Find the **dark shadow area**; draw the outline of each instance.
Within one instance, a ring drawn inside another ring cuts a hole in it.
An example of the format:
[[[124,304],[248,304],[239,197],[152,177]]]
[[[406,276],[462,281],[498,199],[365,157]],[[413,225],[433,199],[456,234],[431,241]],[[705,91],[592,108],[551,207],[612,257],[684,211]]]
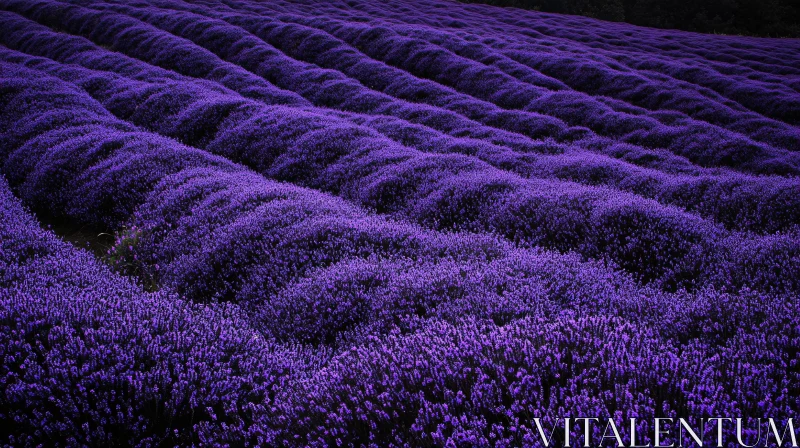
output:
[[[52,231],[62,239],[76,247],[88,250],[99,258],[103,258],[107,256],[110,249],[114,246],[115,238],[113,234],[108,233],[86,227],[79,227],[65,223],[56,222],[48,226],[48,230]]]
[[[460,0],[467,3],[478,3],[548,12],[579,15],[612,21],[626,22],[637,25],[665,29],[676,29],[695,32],[770,37],[800,37],[800,1],[794,0]]]

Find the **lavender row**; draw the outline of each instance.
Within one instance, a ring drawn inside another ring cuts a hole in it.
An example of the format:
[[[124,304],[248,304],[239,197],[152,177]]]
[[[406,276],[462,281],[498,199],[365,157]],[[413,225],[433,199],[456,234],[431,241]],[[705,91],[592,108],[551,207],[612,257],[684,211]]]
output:
[[[587,32],[587,36],[580,41],[588,51],[597,51],[610,55],[624,37],[625,46],[616,58],[635,70],[652,70],[673,78],[709,88],[751,109],[777,119],[797,125],[798,94],[796,44],[791,40],[784,40],[778,45],[767,39],[734,38],[708,39],[689,33],[669,33],[652,30],[637,38],[629,38],[628,34],[633,34],[632,30],[626,30],[609,39],[606,32]],[[542,36],[576,40],[564,27],[554,27]],[[588,25],[597,27],[597,23],[588,20]],[[639,53],[629,55],[628,48]],[[642,53],[649,57],[643,58]]]
[[[57,33],[13,13],[2,12],[3,27],[2,40],[4,45],[33,54],[55,58],[61,62],[80,65],[96,70],[111,71],[132,79],[158,83],[173,82],[188,83],[203,89],[215,92],[233,93],[222,86],[180,75],[100,47],[83,38]],[[414,143],[443,152],[455,151],[476,152],[488,152],[509,151],[502,147],[480,140],[462,137],[453,137],[421,125],[416,125],[391,116],[348,113],[325,109],[303,108],[342,119],[355,121],[378,129],[381,133],[394,134],[395,139]],[[647,151],[640,151],[641,156],[648,156],[666,169],[686,171],[693,168],[688,162]],[[564,147],[552,141],[529,141],[524,145],[525,153],[548,153],[564,151]]]
[[[365,129],[333,122],[329,118],[294,110],[276,110],[197,92],[187,85],[155,86],[99,76],[70,67],[55,71],[71,79],[76,78],[121,117],[166,134],[195,142],[208,150],[246,164],[272,177],[330,191],[356,202],[434,228],[491,231],[522,243],[576,251],[590,257],[607,258],[644,281],[654,281],[667,288],[698,287],[707,283],[722,287],[751,287],[767,290],[795,290],[797,250],[793,234],[757,237],[729,233],[712,224],[675,209],[619,192],[535,179],[524,180],[463,156],[424,154],[392,143]],[[781,266],[780,270],[760,269],[765,266]],[[207,129],[215,129],[213,136],[206,136]]]
[[[96,69],[110,70],[138,80],[144,77],[157,82],[173,80],[174,77],[164,77],[164,71],[133,59],[95,47],[82,39],[53,32],[6,12],[3,16],[4,30],[2,37],[5,45],[35,54],[56,58],[63,62],[79,64]],[[500,152],[504,149],[482,141],[465,138],[454,138],[425,127],[384,115],[347,114],[326,110],[319,112],[367,125],[401,142],[429,151],[489,154]],[[636,164],[642,164],[670,172],[701,174],[707,171],[691,165],[688,161],[659,152],[646,150],[625,144],[609,146],[602,142],[596,142],[592,149],[606,152],[609,156],[626,160]],[[581,150],[563,146],[550,141],[529,143],[523,155],[516,155],[507,151],[503,167],[526,173],[524,158],[534,157],[532,153],[556,153],[568,150],[586,153]],[[221,90],[212,85],[192,82],[206,89]],[[619,165],[617,160],[610,160],[606,163]],[[510,156],[519,163],[511,163]],[[183,78],[181,82],[187,82],[191,79]],[[587,157],[598,158],[587,153]]]
[[[146,293],[129,279],[117,275],[86,251],[78,250],[42,229],[12,196],[5,181],[0,178],[0,360],[0,443],[16,446],[74,446],[85,445],[188,446],[199,443],[229,444],[233,445],[269,443],[275,433],[270,412],[273,397],[287,387],[288,377],[305,371],[317,355],[271,343],[249,325],[248,320],[235,306],[196,306],[164,292]]]
[[[539,440],[531,415],[541,415],[548,426],[560,414],[650,418],[661,415],[768,412],[777,418],[793,415],[797,404],[792,396],[799,383],[793,368],[800,338],[779,318],[780,308],[766,308],[760,300],[758,309],[777,312],[752,330],[761,331],[762,339],[744,334],[730,341],[715,362],[698,372],[693,366],[713,348],[702,343],[681,350],[665,342],[656,332],[618,318],[599,317],[527,318],[502,327],[469,319],[466,323],[420,322],[409,336],[364,337],[349,350],[322,364],[320,355],[276,345],[256,332],[233,306],[193,306],[164,293],[148,293],[94,261],[88,253],[73,248],[40,230],[0,181],[0,283],[0,300],[7,304],[0,316],[0,346],[6,363],[1,368],[3,440],[14,445],[90,443],[187,446],[198,443],[230,445],[276,443],[286,446],[373,445],[445,445],[449,442],[498,446],[529,445]],[[727,368],[748,381],[746,390],[736,386]],[[364,265],[349,271],[357,279],[371,271]],[[86,359],[76,370],[74,359]]]
[[[319,76],[310,74],[309,70],[318,70],[293,60],[241,30],[231,26],[224,27],[193,17],[187,23],[173,12],[166,16],[156,13],[149,14],[148,19],[201,45],[207,46],[222,57],[233,61],[261,75],[281,87],[300,92],[319,106],[334,107],[361,112],[389,114],[435,127],[446,132],[491,139],[494,143],[513,144],[507,139],[520,140],[494,128],[483,128],[460,115],[396,100],[391,97],[379,94],[335,72],[320,71]],[[651,147],[668,147],[673,151],[706,166],[732,166],[749,172],[789,174],[795,173],[797,155],[763,145],[718,129],[714,130],[699,122],[683,126],[673,117],[667,119],[668,123],[676,122],[677,126],[667,125],[654,120],[645,123],[633,116],[626,118],[601,103],[594,103],[590,109],[584,103],[591,98],[570,93],[548,95],[549,101],[538,100],[533,103],[566,111],[577,124],[585,124],[583,120],[593,120],[602,127],[622,125],[629,141]],[[539,137],[553,134],[555,122],[544,124],[538,119],[524,121],[527,134]],[[128,51],[137,44],[128,39],[122,44],[106,33],[101,36],[95,31],[91,36],[115,48],[124,48]],[[22,9],[12,5],[15,9],[47,21],[47,8]],[[559,138],[572,139],[583,135],[578,129],[567,128],[558,131]],[[520,122],[506,112],[499,115],[502,123],[491,122],[496,126]],[[145,30],[131,21],[126,27],[134,27],[140,35]],[[513,86],[505,91],[526,91],[521,86]],[[459,111],[463,111],[466,98],[457,102]],[[623,137],[616,131],[604,132],[617,138]],[[236,50],[243,47],[251,48],[246,54]],[[59,9],[58,20],[63,20],[64,11]],[[106,12],[106,21],[116,17]],[[497,79],[487,80],[487,84],[497,84]],[[88,19],[79,14],[81,24]],[[91,29],[107,29],[104,24]],[[617,117],[607,120],[596,117]],[[261,27],[254,33],[261,35]],[[127,22],[124,17],[116,21]],[[498,139],[497,132],[505,136]],[[564,104],[574,104],[565,109]]]
[[[159,77],[168,80],[180,79],[175,72],[189,72],[195,76],[207,79],[238,92],[245,97],[263,101],[269,104],[281,104],[301,106],[309,105],[309,102],[296,93],[280,89],[266,81],[262,78],[234,65],[224,63],[209,52],[198,48],[186,49],[180,47],[180,42],[176,44],[174,36],[167,35],[155,36],[149,35],[155,39],[150,42],[152,53],[145,52],[143,57],[150,57],[154,61],[150,71],[156,71]],[[155,49],[165,47],[175,52],[171,54],[161,54]],[[86,51],[89,43],[82,43],[74,51]],[[108,27],[104,32],[113,33],[117,27]],[[158,70],[157,66],[164,65],[167,70]],[[136,71],[131,71],[130,75],[136,76]],[[68,40],[64,43],[74,43]],[[32,7],[37,5],[23,5]],[[175,54],[182,55],[176,58]],[[191,57],[191,62],[186,58]]]
[[[644,422],[655,417],[688,415],[696,429],[701,415],[759,415],[768,411],[783,423],[797,406],[797,376],[790,372],[796,362],[798,343],[796,330],[787,339],[774,333],[779,328],[791,329],[789,322],[765,328],[769,335],[742,334],[736,341],[713,349],[700,343],[675,348],[645,327],[619,319],[603,317],[582,317],[548,320],[524,319],[502,327],[470,322],[457,326],[433,322],[411,336],[395,336],[352,349],[333,361],[304,385],[305,402],[293,403],[289,412],[296,424],[282,441],[300,440],[303,445],[322,447],[344,442],[350,446],[545,446],[532,416],[540,416],[546,436],[555,425],[553,445],[584,446],[582,424],[571,427],[571,443],[565,443],[559,415],[613,417],[620,425],[638,417],[637,440],[641,437],[643,445],[656,443]],[[750,423],[742,432],[743,440],[750,445],[763,436]],[[588,434],[599,445],[607,427],[599,423]],[[739,447],[731,429],[725,430],[722,447]],[[706,444],[716,442],[715,428],[708,424],[702,436]],[[754,389],[732,384],[745,379]],[[623,444],[632,443],[626,427]],[[678,443],[673,432],[665,443]],[[755,397],[768,397],[759,405],[754,404]],[[787,364],[786,353],[795,358]]]
[[[601,268],[572,259],[531,252],[497,250],[492,242],[454,237],[433,241],[421,233],[400,237],[404,244],[392,247],[401,226],[387,227],[359,219],[356,241],[346,222],[329,210],[317,210],[296,225],[296,205],[279,197],[259,206],[247,178],[228,179],[211,172],[195,172],[165,182],[136,216],[136,228],[152,229],[143,237],[134,231],[120,246],[136,241],[133,251],[141,259],[152,257],[148,245],[179,261],[163,269],[201,265],[187,280],[224,294],[241,285],[234,298],[248,305],[264,333],[278,338],[348,348],[315,376],[277,401],[289,423],[281,443],[324,446],[336,442],[410,445],[493,440],[499,444],[530,441],[534,428],[529,415],[535,414],[604,415],[654,415],[667,412],[708,415],[723,411],[749,413],[762,409],[750,396],[769,397],[760,403],[773,415],[786,416],[797,406],[795,366],[798,340],[793,302],[757,295],[741,297],[708,293],[692,297],[662,295],[637,288]],[[438,320],[457,321],[471,315],[487,328],[513,328],[527,315],[554,321],[551,326],[533,319],[512,337],[482,338],[460,327],[434,323]],[[622,315],[642,322],[626,337],[611,343],[625,320],[581,318],[575,324],[569,310],[575,313]],[[559,339],[532,342],[540,350],[519,361],[520,343],[535,334]],[[725,354],[700,374],[689,368],[723,348]],[[434,329],[448,328],[459,345],[429,335],[432,318]],[[315,268],[281,286],[280,275],[304,270],[306,260]],[[540,366],[543,359],[565,359],[546,374]],[[732,379],[734,372],[757,382],[742,388]],[[380,334],[413,334],[384,344]],[[619,359],[632,360],[637,367],[620,373]],[[602,329],[595,340],[586,341],[585,327]],[[678,342],[689,345],[686,354],[669,346]],[[576,385],[601,383],[593,388],[582,387],[576,398]],[[222,282],[208,285],[222,269]],[[198,248],[184,247],[195,240],[204,242]],[[573,324],[577,330],[555,336]],[[630,340],[647,341],[645,350]],[[685,355],[679,362],[666,353]],[[485,255],[475,257],[478,246]],[[587,353],[573,362],[576,353]]]
[[[734,134],[684,117],[660,113],[659,119],[627,114],[576,92],[556,92],[522,83],[496,69],[485,67],[434,46],[402,38],[386,27],[356,26],[339,22],[325,26],[330,20],[321,19],[301,20],[303,24],[319,26],[352,43],[366,55],[356,51],[329,35],[304,27],[237,14],[226,18],[295,58],[306,59],[323,66],[337,69],[371,87],[410,100],[444,107],[491,125],[533,137],[553,136],[554,132],[541,127],[542,115],[526,116],[524,111],[539,112],[545,117],[552,115],[570,124],[587,126],[603,135],[649,147],[667,148],[704,166],[729,166],[760,173],[793,173],[796,154],[764,145]],[[183,19],[177,11],[137,10],[118,8],[173,32],[177,32],[201,45],[218,45],[221,40],[229,39],[231,48],[248,35],[227,28],[196,15],[190,15]],[[466,92],[471,96],[458,95],[429,82],[425,83],[390,66],[397,64],[414,74]],[[491,114],[488,122],[483,117],[493,109],[492,102],[510,110]],[[572,131],[562,125],[558,135],[572,135]],[[374,64],[370,57],[388,64]],[[491,102],[487,103],[475,102],[475,97]]]
[[[349,114],[340,117],[370,127],[391,138],[425,152],[451,152],[474,156],[496,167],[530,177],[555,178],[589,184],[607,185],[658,200],[663,203],[676,205],[717,221],[729,228],[771,232],[784,230],[800,222],[795,212],[800,210],[791,200],[798,196],[795,181],[773,178],[761,179],[730,175],[709,177],[669,176],[658,172],[641,169],[593,154],[554,145],[541,150],[557,153],[552,155],[519,154],[478,141],[449,138],[424,127],[414,126],[393,118]],[[194,85],[193,95],[208,100],[208,91],[230,98],[221,105],[223,111],[204,116],[205,122],[175,126],[161,122],[159,130],[191,144],[203,136],[193,136],[183,128],[217,130],[221,122],[247,103],[242,98],[224,89],[217,89],[192,79],[163,79],[158,69],[149,70],[149,65],[122,57],[112,60],[104,50],[95,47],[79,38],[66,38],[11,15],[3,16],[5,33],[0,37],[6,45],[69,62],[120,73],[136,79],[154,80],[157,84],[132,83],[123,79],[109,90],[97,82],[96,78],[112,76],[92,71],[76,74],[74,69],[60,69],[41,63],[40,67],[79,84],[101,100],[117,115],[130,117],[129,104],[146,102],[146,97],[161,93],[168,81]],[[121,101],[126,97],[113,89],[125,90],[127,86],[140,92],[129,101]],[[9,54],[5,57],[25,60],[25,56]],[[335,114],[328,112],[328,116],[335,118]],[[107,78],[105,84],[114,84]]]
[[[370,90],[412,103],[426,104],[448,110],[489,126],[525,135],[532,138],[551,138],[570,139],[580,137],[585,131],[580,129],[571,129],[561,121],[545,115],[530,113],[510,113],[491,103],[460,94],[437,83],[421,79],[391,68],[380,62],[372,60],[349,46],[327,34],[307,27],[295,26],[272,19],[258,19],[250,15],[222,15],[222,20],[196,13],[152,8],[134,8],[118,5],[101,4],[91,6],[104,10],[109,9],[135,17],[169,32],[179,33],[201,45],[224,39],[235,45],[235,41],[254,36],[262,39],[262,45],[267,44],[296,61],[306,61],[321,67],[338,71],[348,78],[358,81],[361,90]],[[336,105],[340,108],[350,110],[352,106]],[[196,6],[190,9],[210,13]],[[185,26],[190,23],[197,28],[190,30]]]
[[[441,234],[371,216],[341,200],[314,191],[270,181],[228,161],[136,129],[115,119],[79,91],[64,83],[31,70],[4,64],[5,83],[10,91],[4,98],[3,124],[19,118],[24,124],[4,139],[3,169],[23,200],[38,212],[67,218],[79,224],[117,228],[130,225],[130,232],[120,237],[131,241],[130,247],[120,242],[117,256],[130,262],[134,255],[170,285],[199,301],[222,297],[233,300],[246,282],[249,288],[266,288],[287,283],[305,270],[356,257],[383,255],[418,260],[489,260],[515,250],[509,245],[489,236]],[[251,292],[253,301],[260,302],[274,291]],[[258,272],[267,277],[260,282],[249,278]],[[568,263],[577,263],[576,257],[562,257]],[[105,208],[113,204],[115,213]]]
[[[441,101],[441,97],[451,93],[444,89],[437,90],[400,70],[391,70],[394,65],[427,78],[432,76],[439,82],[469,93],[476,91],[483,93],[482,86],[491,85],[496,87],[519,81],[532,86],[492,90],[490,97],[478,95],[509,109],[527,109],[551,115],[547,97],[555,91],[568,90],[561,80],[573,88],[595,94],[614,96],[654,110],[679,110],[699,119],[723,126],[780,148],[795,149],[800,141],[800,132],[794,127],[753,113],[707,89],[694,92],[696,86],[687,82],[677,83],[662,79],[654,80],[644,72],[620,71],[619,63],[612,59],[604,61],[595,55],[577,60],[562,56],[538,42],[520,44],[499,35],[490,45],[482,45],[474,34],[468,42],[439,29],[394,26],[384,22],[379,27],[316,16],[312,17],[280,15],[277,21],[268,6],[254,7],[250,11],[260,9],[265,18],[257,33],[277,47],[323,66],[337,69],[365,83],[384,79],[391,83],[383,91],[397,97],[420,98],[427,102]],[[623,106],[619,111],[674,124],[687,117],[679,115],[651,114],[645,109]],[[255,21],[248,16],[226,12],[216,14],[235,24],[251,24]],[[596,104],[595,110],[603,110],[604,105],[592,97],[576,97],[577,102]],[[349,43],[369,56],[387,63],[388,67],[371,61],[342,41]],[[440,62],[442,76],[437,78],[432,69]],[[464,75],[457,77],[455,65],[464,66]],[[457,57],[464,58],[461,63],[447,62]],[[417,52],[425,61],[415,62]],[[615,49],[614,55],[624,54],[624,50]],[[600,127],[589,126],[602,132],[609,132]],[[181,2],[176,2],[174,8],[181,8]],[[410,89],[416,84],[417,94]],[[296,45],[290,42],[310,42]],[[328,32],[315,32],[315,28]],[[556,112],[555,116],[565,119]]]
[[[126,128],[78,90],[29,70],[7,66],[10,77],[20,73],[37,82],[18,80],[12,84],[19,90],[15,98],[8,98],[6,119],[19,116],[27,125],[3,144],[12,149],[3,166],[24,199],[37,210],[63,215],[82,224],[116,226],[126,222],[135,226],[117,247],[127,261],[135,255],[157,276],[196,300],[216,298],[259,303],[306,270],[383,253],[388,257],[399,256],[398,267],[387,270],[400,273],[401,261],[407,259],[420,264],[456,260],[472,260],[475,264],[512,256],[506,266],[528,266],[531,278],[548,271],[552,277],[585,270],[585,282],[568,276],[543,297],[559,297],[552,291],[562,291],[563,299],[602,303],[619,294],[619,279],[600,280],[610,274],[593,264],[580,265],[575,257],[564,257],[517,250],[490,237],[440,234],[370,216],[344,202],[319,193],[270,181],[201,151],[192,150],[160,137]],[[105,213],[103,207],[113,202],[119,213]],[[45,130],[57,120],[65,120],[60,129]],[[92,121],[93,125],[69,122],[77,117]],[[472,278],[473,288],[480,290],[480,276]],[[530,293],[544,287],[529,285],[522,288]],[[67,191],[77,193],[64,202]],[[169,164],[157,158],[168,156]],[[517,289],[502,285],[499,290]],[[128,189],[133,185],[139,186],[139,191]]]
[[[496,67],[524,81],[532,67],[537,74],[546,74],[566,84],[573,89],[593,95],[610,107],[637,115],[648,115],[657,119],[678,119],[680,115],[669,116],[665,111],[676,111],[778,148],[793,150],[800,144],[800,131],[794,126],[758,114],[708,88],[666,75],[653,73],[651,68],[661,63],[648,59],[643,60],[639,53],[617,49],[601,56],[595,52],[565,52],[554,50],[549,46],[529,42],[524,45],[506,39],[503,43],[476,44],[474,35],[455,35],[438,30],[420,29],[413,27],[401,27],[394,30],[403,36],[428,41],[461,56]],[[621,101],[610,101],[604,97],[612,97]],[[520,65],[526,66],[529,70],[521,69]]]
[[[629,153],[630,149],[622,149],[617,145],[609,141],[600,141],[596,138],[591,138],[587,147],[594,151],[599,151],[605,154],[617,157],[621,155],[627,155],[626,160],[636,163],[645,163],[649,165],[661,167],[675,165],[686,165],[682,161],[649,151],[642,151],[637,148],[632,151],[640,155],[632,156]],[[209,40],[217,45],[230,37],[220,33],[216,28],[206,31],[213,34],[213,39]],[[519,148],[524,148],[526,152],[541,150],[542,145],[529,142],[521,146],[518,144],[513,147]],[[190,37],[195,35],[187,31],[186,27],[179,27],[179,29]],[[650,161],[653,159],[659,161],[663,159],[668,163],[661,162],[654,164]],[[259,67],[265,64],[263,60],[259,59]],[[192,22],[188,26],[193,27],[197,26],[197,23]],[[320,88],[314,89],[315,94],[319,92]],[[229,48],[239,48],[232,44]],[[782,168],[776,171],[781,172]],[[131,45],[127,41],[126,45]],[[240,57],[237,53],[236,57]],[[680,169],[687,169],[683,167]]]
[[[299,93],[321,107],[341,107],[351,111],[390,115],[427,126],[455,136],[475,138],[521,150],[536,149],[536,143],[522,135],[481,125],[458,114],[433,107],[402,102],[370,90],[332,70],[322,70],[315,66],[291,59],[257,39],[246,34],[232,41],[230,36],[217,35],[215,40],[208,45],[234,63],[276,85]],[[66,27],[74,33],[85,36],[112,49],[191,76],[203,77],[193,69],[193,51],[206,51],[189,40],[179,38],[127,16],[45,1],[35,3],[10,1],[3,4],[3,9],[14,11],[48,25]],[[168,39],[171,43],[152,47],[153,39]],[[245,48],[249,51],[238,51]]]
[[[344,202],[320,193],[270,181],[242,168],[151,134],[126,128],[79,91],[33,71],[4,65],[5,83],[13,91],[5,98],[3,123],[17,116],[26,124],[3,143],[11,150],[3,166],[23,199],[41,213],[65,217],[86,225],[118,227],[127,224],[109,258],[123,271],[133,267],[138,276],[146,275],[196,301],[224,300],[242,303],[265,333],[284,339],[318,343],[334,341],[357,324],[379,329],[416,315],[452,316],[468,314],[505,321],[523,315],[555,309],[556,304],[602,308],[624,297],[631,303],[656,292],[640,292],[629,279],[592,263],[581,263],[577,257],[519,250],[488,236],[437,233],[371,216]],[[363,303],[352,309],[329,301],[355,291],[346,284],[366,278]],[[290,306],[293,297],[332,281],[331,294],[303,294],[303,300],[317,298],[306,307]],[[111,203],[131,215],[104,213],[103,207]],[[457,282],[431,290],[430,283]],[[47,129],[56,119],[63,123],[56,129]],[[414,268],[435,274],[416,275]],[[393,306],[377,306],[385,299]],[[77,193],[64,201],[67,192]],[[381,286],[383,292],[369,290]],[[338,307],[335,313],[325,307]],[[128,191],[133,184],[139,191]]]
[[[592,58],[599,53],[622,61],[637,70],[655,71],[672,78],[709,88],[753,110],[775,119],[797,124],[798,97],[800,83],[797,79],[797,45],[790,39],[782,40],[778,46],[772,40],[735,37],[720,37],[713,39],[691,33],[646,29],[622,24],[606,23],[585,18],[521,11],[517,14],[509,14],[502,10],[473,5],[450,8],[437,8],[439,1],[417,2],[416,7],[397,12],[392,5],[380,4],[353,3],[358,9],[367,10],[373,18],[385,18],[393,22],[417,25],[423,24],[469,36],[485,33],[493,36],[484,43],[502,48],[498,43],[521,43],[573,53],[580,58]],[[352,6],[344,11],[335,5],[312,2],[307,10],[325,11],[325,16],[352,16]],[[251,2],[240,2],[240,7],[254,8]],[[513,40],[503,36],[513,36]]]
[[[703,166],[729,166],[755,172],[774,172],[767,166],[777,160],[786,161],[788,166],[794,166],[793,155],[707,124],[692,120],[680,114],[661,112],[652,115],[640,110],[631,112],[595,101],[592,97],[572,91],[541,91],[498,70],[476,64],[472,60],[459,56],[423,41],[404,38],[391,30],[338,23],[318,25],[322,18],[303,22],[319,26],[352,43],[369,57],[403,68],[411,73],[457,89],[475,97],[494,102],[507,109],[519,109],[556,117],[571,125],[586,126],[602,135],[647,147],[666,148]],[[605,83],[589,68],[581,67],[580,77],[598,85]],[[788,131],[786,146],[796,147],[799,135],[795,128],[784,126]],[[574,69],[554,61],[560,69],[568,73],[577,73]],[[533,55],[531,59],[548,59],[542,55]],[[558,79],[557,73],[546,73]],[[308,50],[318,54],[322,51]]]
[[[64,347],[106,347],[93,340],[132,341],[111,353],[163,355],[154,362],[158,389],[145,381],[140,396],[78,397],[69,403],[81,409],[108,405],[109,413],[85,413],[65,423],[61,414],[39,415],[25,407],[17,415],[36,415],[36,428],[59,428],[52,440],[86,437],[84,427],[72,423],[91,421],[99,444],[115,436],[143,444],[170,443],[324,445],[331,443],[412,446],[419,443],[484,443],[502,446],[528,443],[535,434],[531,412],[553,418],[557,413],[626,416],[686,412],[696,415],[765,412],[782,419],[798,409],[796,303],[785,298],[751,294],[736,296],[714,293],[670,295],[638,287],[625,276],[569,256],[515,248],[488,236],[437,233],[371,216],[345,202],[317,192],[267,180],[235,164],[139,130],[115,118],[79,89],[30,69],[4,63],[1,124],[19,123],[15,131],[4,135],[2,165],[26,203],[87,223],[127,226],[110,258],[148,270],[163,285],[177,288],[196,302],[218,299],[237,301],[247,310],[246,322],[230,308],[231,321],[207,311],[199,316],[160,304],[166,328],[178,328],[160,338],[126,338],[124,332],[145,333],[158,318],[119,322],[108,297],[121,297],[123,307],[151,303],[119,292],[108,282],[123,281],[103,268],[100,276],[77,277],[70,270],[85,264],[60,254],[64,263],[38,277],[49,289],[37,289],[35,296],[75,305],[66,311],[70,332],[109,323],[108,332],[82,331]],[[219,388],[188,387],[195,395],[163,414],[136,414],[115,426],[116,407],[164,402],[172,376],[157,368],[172,361],[180,380],[187,349],[204,354],[193,373]],[[252,334],[252,325],[269,337],[320,344],[338,342],[343,349],[321,368],[315,355],[282,351]],[[72,392],[75,382],[55,370],[30,379],[37,392],[40,378],[53,378],[45,384]],[[47,337],[49,345],[31,345],[66,363],[79,357]],[[42,443],[43,436],[30,427],[14,426],[25,443]],[[136,388],[151,370],[134,360],[130,381]],[[117,358],[103,351],[85,353],[85,359],[113,363]],[[113,221],[99,210],[109,203],[121,210]],[[78,281],[63,297],[61,275]],[[12,286],[25,288],[39,283],[13,279]],[[82,291],[102,305],[84,306]],[[194,409],[199,422],[179,418]],[[652,369],[625,368],[633,360]],[[38,410],[56,406],[43,398]],[[120,315],[140,315],[124,307]],[[224,382],[206,369],[226,375]],[[49,301],[42,309],[59,310]]]

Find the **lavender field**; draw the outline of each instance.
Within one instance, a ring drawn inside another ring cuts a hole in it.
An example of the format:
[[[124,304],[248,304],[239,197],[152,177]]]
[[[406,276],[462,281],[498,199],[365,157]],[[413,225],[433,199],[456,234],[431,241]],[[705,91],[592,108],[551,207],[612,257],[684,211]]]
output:
[[[444,0],[107,0],[0,0],[0,446],[545,446],[542,436],[566,417],[610,418],[625,424],[624,445],[631,443],[627,421],[637,417],[638,444],[653,444],[652,419],[772,418],[800,436],[800,40],[706,35]],[[764,438],[757,423],[724,432],[725,447]],[[584,427],[576,422],[571,442],[556,431],[552,446],[583,446]],[[604,446],[619,446],[600,424],[587,431]],[[718,446],[715,426],[700,431],[704,446]]]

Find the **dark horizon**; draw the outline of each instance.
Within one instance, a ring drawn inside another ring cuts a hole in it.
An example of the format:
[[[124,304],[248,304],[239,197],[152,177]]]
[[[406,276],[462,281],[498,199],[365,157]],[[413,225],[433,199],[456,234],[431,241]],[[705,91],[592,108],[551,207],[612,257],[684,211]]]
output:
[[[615,0],[457,0],[466,3],[474,3],[546,12],[576,15],[661,29],[671,29],[698,32],[708,34],[718,34],[781,38],[800,38],[800,1],[791,0]]]

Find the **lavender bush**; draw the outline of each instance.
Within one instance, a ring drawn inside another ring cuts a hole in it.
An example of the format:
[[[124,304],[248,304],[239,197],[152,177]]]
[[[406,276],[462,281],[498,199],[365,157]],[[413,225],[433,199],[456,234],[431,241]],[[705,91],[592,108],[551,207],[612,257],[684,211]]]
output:
[[[800,412],[800,78],[798,41],[710,36],[647,29],[580,18],[429,0],[328,2],[0,0],[0,442],[12,446],[154,445],[295,446],[541,446],[535,417],[551,426],[560,417],[640,418],[770,417],[784,423]],[[95,254],[62,241],[57,234],[66,227],[114,235],[113,247]],[[739,446],[732,434],[726,434],[725,446]],[[641,443],[654,442],[644,426]]]

